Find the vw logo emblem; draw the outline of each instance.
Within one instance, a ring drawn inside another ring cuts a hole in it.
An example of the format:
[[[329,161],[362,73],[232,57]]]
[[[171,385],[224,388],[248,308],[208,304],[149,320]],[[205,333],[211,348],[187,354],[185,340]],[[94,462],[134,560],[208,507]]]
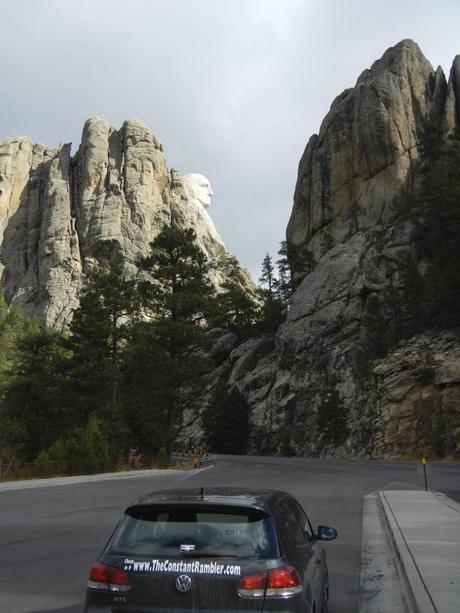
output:
[[[183,593],[188,592],[191,588],[192,582],[191,578],[187,575],[181,575],[176,578],[176,587],[178,591]]]

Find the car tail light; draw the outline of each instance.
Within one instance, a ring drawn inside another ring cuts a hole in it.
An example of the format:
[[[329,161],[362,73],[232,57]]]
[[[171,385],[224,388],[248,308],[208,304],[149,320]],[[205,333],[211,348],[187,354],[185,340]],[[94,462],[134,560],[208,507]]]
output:
[[[276,596],[287,597],[301,592],[302,588],[300,575],[296,569],[292,567],[286,567],[282,568],[278,568],[269,570],[268,574],[266,596]]]
[[[268,597],[288,597],[302,592],[301,578],[297,570],[292,567],[283,567],[281,568],[271,569],[267,572],[256,573],[242,577],[238,584],[238,594],[243,597],[247,598]]]
[[[261,572],[245,576],[241,578],[238,584],[238,594],[243,597],[263,597],[265,593],[266,584],[267,572]]]
[[[130,590],[132,586],[129,576],[125,571],[111,567],[97,561],[91,568],[87,584],[88,588],[101,590],[105,590],[113,592],[126,592]]]

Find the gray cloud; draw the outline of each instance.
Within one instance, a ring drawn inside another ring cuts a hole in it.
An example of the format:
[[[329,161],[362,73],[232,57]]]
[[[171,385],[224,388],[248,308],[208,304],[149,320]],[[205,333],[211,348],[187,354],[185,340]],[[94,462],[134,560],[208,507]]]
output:
[[[460,6],[456,0],[434,3],[430,0],[385,1],[351,0],[93,0],[2,0],[2,31],[0,39],[0,140],[18,134],[54,146],[61,140],[78,146],[82,124],[88,116],[103,114],[115,127],[133,115],[143,120],[164,144],[168,163],[182,172],[200,172],[209,177],[216,193],[210,212],[228,247],[256,276],[265,251],[275,254],[284,234],[291,208],[298,161],[310,134],[316,132],[334,97],[355,82],[359,74],[393,44],[406,37],[415,39],[433,65],[441,64],[448,71],[454,55],[460,51],[457,41]]]

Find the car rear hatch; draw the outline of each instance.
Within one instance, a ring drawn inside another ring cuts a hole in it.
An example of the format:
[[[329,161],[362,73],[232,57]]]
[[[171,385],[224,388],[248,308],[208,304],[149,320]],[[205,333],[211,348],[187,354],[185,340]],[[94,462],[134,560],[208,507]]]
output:
[[[173,507],[141,505],[129,509],[115,533],[101,559],[104,564],[123,571],[128,578],[128,584],[120,589],[114,586],[109,596],[112,612],[157,613],[161,611],[263,611],[264,590],[240,590],[246,577],[265,575],[279,557],[279,547],[273,520],[263,511],[251,508],[181,505]]]

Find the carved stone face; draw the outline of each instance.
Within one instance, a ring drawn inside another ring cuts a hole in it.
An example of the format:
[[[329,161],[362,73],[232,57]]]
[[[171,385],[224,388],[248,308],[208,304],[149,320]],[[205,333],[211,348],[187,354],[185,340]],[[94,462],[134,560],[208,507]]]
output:
[[[184,176],[184,186],[189,199],[193,199],[196,203],[200,203],[205,208],[209,207],[213,193],[209,180],[201,174],[192,173]]]

